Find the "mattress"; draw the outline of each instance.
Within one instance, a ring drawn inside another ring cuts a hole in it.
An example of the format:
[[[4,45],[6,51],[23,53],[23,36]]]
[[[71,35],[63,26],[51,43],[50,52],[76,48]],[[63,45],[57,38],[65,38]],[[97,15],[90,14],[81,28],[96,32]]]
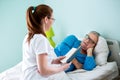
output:
[[[111,80],[116,77],[118,76],[118,68],[116,62],[108,62],[108,63],[102,66],[97,66],[94,70],[90,71],[88,71],[81,69],[76,70],[72,72],[67,73],[67,76],[71,78],[71,80]],[[22,76],[21,72],[21,68],[22,62],[20,62],[20,63],[10,69],[9,69],[5,71],[0,74],[0,80],[20,80],[21,74]]]

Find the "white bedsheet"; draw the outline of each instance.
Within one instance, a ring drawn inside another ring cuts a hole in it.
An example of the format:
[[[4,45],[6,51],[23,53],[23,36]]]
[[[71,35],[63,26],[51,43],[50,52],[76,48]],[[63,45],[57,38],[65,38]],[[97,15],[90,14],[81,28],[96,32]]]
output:
[[[111,80],[116,77],[118,76],[118,68],[116,62],[110,62],[102,66],[97,66],[94,70],[90,71],[86,71],[82,69],[76,70],[72,72],[67,73],[67,75],[64,74],[64,76],[67,76],[71,78],[71,80]],[[10,69],[7,70],[1,73],[0,74],[0,80],[20,80],[20,78],[22,74],[21,73],[21,68],[22,62],[20,62],[20,63]]]
[[[90,71],[86,71],[82,69],[78,70],[68,73],[68,76],[72,78],[74,80],[111,80],[118,76],[118,68],[116,62],[110,62],[102,66],[97,66],[94,70]]]
[[[0,80],[20,80],[20,78],[22,74],[21,75],[22,68],[21,70],[22,66],[21,68],[22,64],[22,62],[19,63],[15,66],[5,71],[0,74]]]

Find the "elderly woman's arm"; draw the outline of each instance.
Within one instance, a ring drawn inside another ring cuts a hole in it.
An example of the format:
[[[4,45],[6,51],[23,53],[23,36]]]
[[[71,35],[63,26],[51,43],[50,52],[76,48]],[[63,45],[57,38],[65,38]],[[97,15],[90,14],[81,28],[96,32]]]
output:
[[[91,70],[96,67],[96,63],[94,58],[93,55],[93,48],[89,48],[87,51],[87,57],[85,59],[83,67],[85,70]]]

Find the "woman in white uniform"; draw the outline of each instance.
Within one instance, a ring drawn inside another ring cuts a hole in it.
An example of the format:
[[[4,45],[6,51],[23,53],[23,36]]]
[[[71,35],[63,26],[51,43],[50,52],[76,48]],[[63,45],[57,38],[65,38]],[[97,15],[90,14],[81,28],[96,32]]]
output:
[[[68,64],[60,65],[60,60],[64,58],[65,57],[61,57],[57,58],[54,52],[54,50],[47,39],[45,33],[45,31],[49,30],[52,24],[55,19],[53,17],[53,10],[47,5],[42,4],[35,7],[32,6],[27,9],[26,18],[28,32],[23,42],[23,57],[22,72],[23,70],[22,80],[49,80],[50,78],[54,78],[52,77],[57,74],[59,75],[62,71],[64,74],[64,70],[66,70],[69,66],[71,64]],[[58,79],[58,80],[63,77],[57,77]]]

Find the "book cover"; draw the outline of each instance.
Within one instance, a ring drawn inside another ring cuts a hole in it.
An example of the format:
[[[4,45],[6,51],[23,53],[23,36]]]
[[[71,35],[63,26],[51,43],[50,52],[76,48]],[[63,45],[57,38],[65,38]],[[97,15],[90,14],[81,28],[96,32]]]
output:
[[[75,57],[76,56],[76,52],[80,49],[81,46],[77,47],[79,48],[73,48],[65,55],[66,57],[60,61],[63,63],[68,63],[72,61]]]

